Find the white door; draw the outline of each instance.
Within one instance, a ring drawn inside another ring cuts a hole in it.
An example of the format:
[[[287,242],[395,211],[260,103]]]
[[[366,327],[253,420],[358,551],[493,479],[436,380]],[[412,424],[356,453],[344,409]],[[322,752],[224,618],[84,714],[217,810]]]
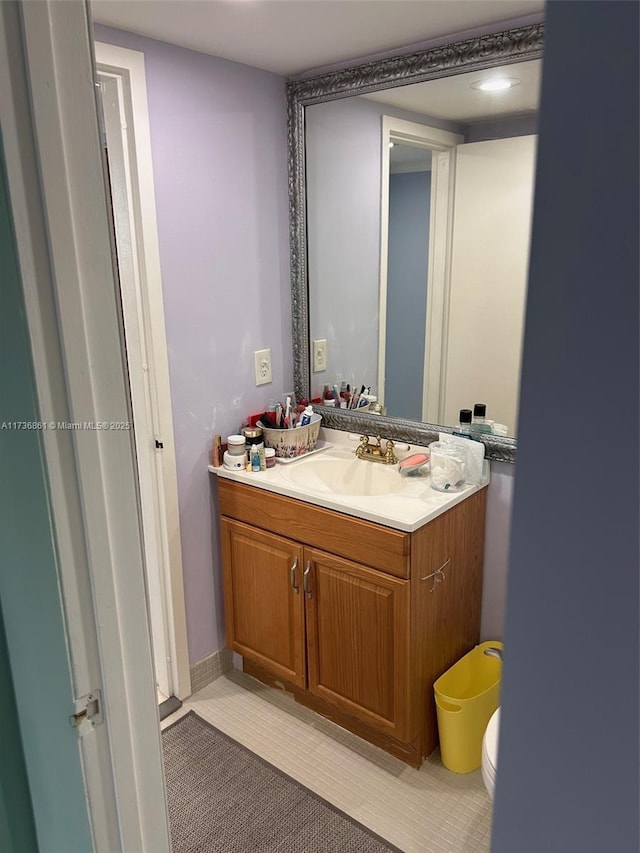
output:
[[[182,700],[191,693],[187,645],[174,442],[154,194],[143,53],[100,43],[95,44],[104,125],[103,130],[115,233],[130,391],[133,415],[142,519],[149,610],[151,621],[156,681],[162,699],[174,695]]]
[[[443,406],[438,423],[455,424],[461,408],[470,408],[477,402],[487,403],[487,417],[508,426],[510,436],[516,436],[522,338],[524,320],[535,167],[536,136],[529,135],[460,145],[457,149],[452,241],[447,354]]]
[[[141,287],[133,218],[133,209],[127,189],[128,168],[118,96],[118,80],[112,76],[98,74],[104,119],[106,168],[109,180],[123,315],[126,353],[133,416],[134,434],[141,506],[145,564],[154,657],[154,668],[160,701],[172,695],[167,618],[167,603],[162,581],[163,561],[160,510],[157,498],[158,490],[154,456],[163,451],[162,436],[155,434],[153,409],[154,391],[149,366],[149,359],[141,301]]]

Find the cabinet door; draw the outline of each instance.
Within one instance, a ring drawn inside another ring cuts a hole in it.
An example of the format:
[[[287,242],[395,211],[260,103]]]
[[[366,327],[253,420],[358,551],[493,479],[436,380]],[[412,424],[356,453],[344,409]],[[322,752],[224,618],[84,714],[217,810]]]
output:
[[[409,582],[314,549],[305,548],[305,592],[307,624],[308,691],[392,737],[406,742],[408,736]]]
[[[281,678],[300,686],[305,687],[304,600],[302,593],[302,546],[287,539],[258,530],[248,525],[222,518],[221,523],[225,610],[227,645],[235,651]]]

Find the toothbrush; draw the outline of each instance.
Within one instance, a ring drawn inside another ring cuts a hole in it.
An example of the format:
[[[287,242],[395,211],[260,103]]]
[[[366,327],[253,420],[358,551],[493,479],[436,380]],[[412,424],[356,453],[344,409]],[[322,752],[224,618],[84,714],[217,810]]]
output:
[[[286,408],[285,412],[284,425],[286,429],[290,428],[291,424],[290,414],[291,408],[291,397],[287,395],[286,400]]]

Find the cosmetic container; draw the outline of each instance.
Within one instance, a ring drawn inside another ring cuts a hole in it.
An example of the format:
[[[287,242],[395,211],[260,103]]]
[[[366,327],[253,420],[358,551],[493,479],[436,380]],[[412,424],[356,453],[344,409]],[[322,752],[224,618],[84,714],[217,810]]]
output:
[[[246,442],[247,448],[249,450],[254,446],[260,447],[264,447],[262,428],[255,426],[257,427],[246,428],[242,431]]]
[[[264,445],[262,429],[256,426],[257,427],[245,427],[242,431],[246,441],[246,456],[248,464],[246,469],[251,470],[252,460],[252,452],[254,447],[258,449],[265,446]]]
[[[377,396],[367,392],[366,394],[361,396],[361,400],[364,399],[367,403],[370,411],[374,411],[377,404]]]
[[[475,403],[473,411],[473,415],[471,427],[471,431],[480,434],[492,434],[493,430],[490,424],[486,422],[486,405],[482,403]]]
[[[329,385],[325,385],[323,391],[323,405],[328,406],[335,406],[335,399],[332,391]]]
[[[231,454],[229,450],[224,452],[223,460],[223,464],[225,468],[233,470],[243,470],[245,467],[245,456],[243,452],[241,455]]]
[[[214,467],[220,467],[223,463],[222,444],[222,440],[220,435],[215,435],[213,439],[212,446],[212,463]]]
[[[467,453],[457,445],[434,442],[429,445],[430,461],[431,487],[438,491],[459,491],[466,484],[466,467]]]
[[[266,469],[275,468],[276,462],[275,449],[271,448],[265,448],[264,453],[265,453]]]
[[[253,445],[250,449],[251,467],[251,471],[256,472],[260,471],[260,466],[259,449],[257,445]]]
[[[246,451],[246,440],[244,435],[237,434],[228,436],[227,441],[228,450],[226,451],[232,456],[243,456]]]

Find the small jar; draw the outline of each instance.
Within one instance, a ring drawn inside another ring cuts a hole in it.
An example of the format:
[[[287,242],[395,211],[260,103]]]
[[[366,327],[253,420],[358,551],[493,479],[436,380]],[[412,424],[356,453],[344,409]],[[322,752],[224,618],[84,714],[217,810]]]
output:
[[[238,455],[233,455],[228,450],[224,452],[223,461],[224,468],[237,471],[244,470],[245,466],[245,458],[244,454]]]
[[[430,472],[432,488],[439,491],[460,491],[466,483],[466,475],[467,455],[464,449],[454,444],[449,444],[442,442],[434,442],[429,445],[430,457]]]
[[[251,448],[255,446],[259,449],[264,447],[263,432],[261,428],[257,427],[247,427],[243,429],[243,434],[246,441],[247,450],[250,454]]]
[[[246,440],[244,435],[235,434],[227,437],[227,451],[232,456],[241,456],[245,454],[246,450]]]
[[[274,468],[276,464],[276,460],[275,449],[267,447],[264,452],[265,452],[266,465],[267,469]]]

